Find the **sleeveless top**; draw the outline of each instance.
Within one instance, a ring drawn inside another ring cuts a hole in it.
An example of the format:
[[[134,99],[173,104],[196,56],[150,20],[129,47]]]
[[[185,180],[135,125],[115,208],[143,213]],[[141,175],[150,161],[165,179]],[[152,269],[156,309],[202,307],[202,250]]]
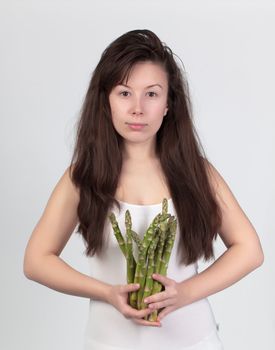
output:
[[[130,319],[126,319],[115,307],[103,301],[90,299],[88,318],[85,330],[84,341],[84,350],[164,350],[168,349],[175,350],[219,350],[223,348],[217,332],[217,325],[208,299],[205,298],[173,311],[161,319],[162,327],[155,327],[139,325]],[[127,284],[127,277],[126,260],[120,249],[109,220],[105,221],[104,232],[106,239],[106,249],[100,257],[96,254],[92,257],[88,257],[90,276],[101,281],[111,284]],[[125,238],[125,211],[129,209],[132,219],[132,229],[142,237],[156,215],[162,211],[162,203],[153,205],[136,205],[119,201],[121,208],[120,212],[116,206],[111,210],[115,215],[122,234]],[[167,277],[179,282],[189,278],[198,273],[198,264],[180,265],[178,261],[177,249],[179,242],[179,225],[177,225],[176,236],[167,271]],[[168,201],[168,213],[177,217],[171,197]],[[137,247],[133,241],[133,255],[137,257]]]

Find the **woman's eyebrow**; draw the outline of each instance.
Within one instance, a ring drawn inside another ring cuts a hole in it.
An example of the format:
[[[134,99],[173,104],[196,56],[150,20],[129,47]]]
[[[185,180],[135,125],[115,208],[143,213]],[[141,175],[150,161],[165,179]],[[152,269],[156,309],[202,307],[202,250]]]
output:
[[[146,89],[149,88],[156,86],[158,86],[162,89],[164,88],[159,84],[153,84],[148,86],[147,85]],[[128,88],[132,88],[131,87],[125,84],[119,84],[120,86],[124,86]]]

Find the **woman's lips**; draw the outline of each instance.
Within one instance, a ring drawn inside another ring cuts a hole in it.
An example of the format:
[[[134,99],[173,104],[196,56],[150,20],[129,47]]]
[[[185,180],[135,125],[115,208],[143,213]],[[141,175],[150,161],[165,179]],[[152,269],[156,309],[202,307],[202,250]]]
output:
[[[127,123],[128,126],[133,130],[141,130],[147,125],[145,124],[131,123]]]

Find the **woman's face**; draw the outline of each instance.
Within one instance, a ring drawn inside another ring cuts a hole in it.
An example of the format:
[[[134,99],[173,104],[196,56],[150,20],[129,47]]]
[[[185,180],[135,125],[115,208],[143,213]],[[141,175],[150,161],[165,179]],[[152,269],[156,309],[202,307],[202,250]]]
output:
[[[125,81],[122,85],[118,85],[113,88],[109,96],[113,125],[116,130],[126,141],[135,142],[141,142],[153,140],[162,123],[164,116],[167,112],[168,81],[166,72],[161,66],[152,62],[137,62],[133,67],[128,78],[127,87]],[[129,127],[131,123],[144,124],[142,128]]]

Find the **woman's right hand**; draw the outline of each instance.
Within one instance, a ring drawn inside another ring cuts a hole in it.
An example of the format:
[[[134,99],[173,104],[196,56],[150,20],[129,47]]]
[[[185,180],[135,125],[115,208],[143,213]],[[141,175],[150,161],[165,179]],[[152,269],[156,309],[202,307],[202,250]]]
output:
[[[142,319],[154,311],[148,308],[141,310],[136,309],[131,307],[128,303],[128,293],[139,290],[139,285],[135,284],[127,284],[125,285],[111,285],[108,295],[107,302],[115,307],[125,318],[130,319],[136,323],[140,325],[151,326],[161,326],[160,322],[153,322]]]

